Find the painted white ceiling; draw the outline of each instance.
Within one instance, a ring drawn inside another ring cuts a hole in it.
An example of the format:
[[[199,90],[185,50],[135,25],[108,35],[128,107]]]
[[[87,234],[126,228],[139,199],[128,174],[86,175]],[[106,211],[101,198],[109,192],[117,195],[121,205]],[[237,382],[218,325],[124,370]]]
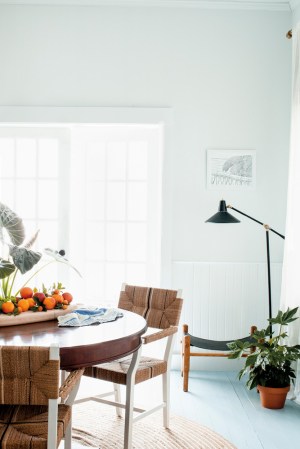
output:
[[[92,5],[131,6],[148,6],[191,7],[196,7],[210,9],[246,9],[267,10],[288,11],[293,10],[300,4],[300,0],[0,0],[0,5],[49,5],[73,5],[88,6]]]

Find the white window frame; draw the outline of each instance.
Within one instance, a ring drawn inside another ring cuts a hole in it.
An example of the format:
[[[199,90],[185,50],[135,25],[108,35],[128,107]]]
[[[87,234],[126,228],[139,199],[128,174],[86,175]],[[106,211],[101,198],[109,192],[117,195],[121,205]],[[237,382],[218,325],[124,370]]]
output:
[[[172,221],[172,203],[171,180],[172,176],[171,163],[171,140],[172,118],[173,113],[171,108],[142,108],[80,107],[30,107],[6,106],[0,108],[0,124],[4,124],[9,125],[37,123],[45,125],[64,124],[78,124],[83,123],[96,124],[107,123],[130,124],[161,124],[163,129],[162,193],[162,205],[161,252],[161,277],[160,286],[171,286],[171,263]]]

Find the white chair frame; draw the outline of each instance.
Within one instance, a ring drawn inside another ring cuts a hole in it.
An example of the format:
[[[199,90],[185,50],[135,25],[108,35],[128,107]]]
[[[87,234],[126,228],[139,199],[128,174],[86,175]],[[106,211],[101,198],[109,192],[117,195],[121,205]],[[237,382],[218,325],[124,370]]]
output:
[[[121,409],[125,409],[124,440],[124,449],[132,449],[132,428],[134,423],[147,416],[163,408],[163,426],[169,429],[170,415],[170,365],[176,333],[163,338],[167,338],[166,348],[164,352],[163,360],[167,362],[167,369],[166,373],[162,374],[162,402],[152,408],[147,410],[136,407],[134,407],[134,397],[135,375],[138,367],[143,345],[133,354],[126,378],[126,397],[125,404],[121,402],[120,385],[113,382],[113,390],[99,395],[87,397],[81,399],[75,400],[75,404],[85,402],[90,400],[109,405],[115,406],[116,410],[117,416],[121,417],[122,415]],[[115,400],[111,401],[104,399],[105,397],[114,395]],[[182,298],[182,290],[177,290],[177,298]],[[139,414],[133,417],[133,412],[138,412]],[[122,291],[125,291],[125,283],[122,286]]]
[[[81,377],[79,379],[69,394],[66,401],[60,398],[48,400],[48,430],[47,445],[47,449],[57,449],[57,430],[58,408],[59,403],[64,403],[67,405],[72,406],[75,400],[80,384]],[[64,449],[72,449],[72,417],[65,432],[64,443]],[[59,351],[59,346],[55,344],[50,345],[49,360],[60,360]]]

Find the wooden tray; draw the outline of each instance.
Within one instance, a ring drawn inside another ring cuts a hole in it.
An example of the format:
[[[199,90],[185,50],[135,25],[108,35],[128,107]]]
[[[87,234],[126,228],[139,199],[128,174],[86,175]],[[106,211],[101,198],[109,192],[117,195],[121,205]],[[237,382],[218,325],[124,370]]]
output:
[[[59,309],[48,310],[47,312],[35,312],[27,311],[15,316],[2,314],[0,316],[0,327],[27,324],[37,322],[47,321],[56,319],[59,316],[64,315],[73,311],[79,306],[71,303],[65,310]]]

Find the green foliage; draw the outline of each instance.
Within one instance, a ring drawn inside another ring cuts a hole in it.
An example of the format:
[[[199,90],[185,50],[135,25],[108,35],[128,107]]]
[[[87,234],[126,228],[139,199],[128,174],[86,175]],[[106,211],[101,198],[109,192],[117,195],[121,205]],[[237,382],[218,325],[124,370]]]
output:
[[[12,290],[17,272],[19,271],[23,274],[31,270],[32,267],[38,263],[42,255],[38,252],[33,251],[29,249],[36,239],[37,233],[35,235],[28,243],[22,246],[25,236],[25,229],[22,219],[6,205],[0,202],[0,244],[2,253],[5,253],[5,260],[2,256],[0,260],[0,277],[1,281],[0,286],[0,298],[3,299],[12,297]]]
[[[248,374],[247,386],[250,390],[258,385],[269,387],[284,387],[290,385],[291,381],[294,382],[295,375],[295,371],[292,365],[296,360],[300,359],[300,345],[289,346],[283,342],[289,335],[281,329],[297,319],[298,307],[293,309],[287,309],[286,312],[279,311],[276,317],[268,320],[270,324],[264,329],[255,331],[250,340],[246,342],[242,342],[238,340],[227,344],[231,351],[229,355],[229,359],[236,359],[242,357],[242,355],[247,355],[244,368],[239,373],[239,380],[246,374]],[[278,332],[276,337],[271,329],[271,325],[278,325]]]
[[[0,279],[4,279],[6,278],[15,271],[15,265],[9,261],[0,258]]]
[[[48,288],[46,287],[44,283],[42,283],[42,291],[45,295],[46,296],[51,296],[53,291],[57,289],[58,290],[63,290],[66,288],[62,285],[64,284],[60,282],[55,283],[55,282]]]
[[[42,254],[30,249],[35,242],[37,238],[39,231],[36,232],[28,242],[24,244],[25,230],[23,222],[21,218],[7,206],[0,202],[0,249],[7,254],[0,258],[0,300],[9,299],[18,295],[22,287],[26,286],[30,280],[51,263],[57,262],[65,264],[72,268],[81,276],[78,270],[64,257],[65,253],[64,250],[57,251],[47,248],[43,251],[51,259],[43,264],[37,265],[42,258]],[[17,291],[13,293],[14,284],[18,273],[24,274],[31,271],[35,265],[36,269]],[[64,288],[61,283],[58,283],[56,288],[53,283],[53,289],[57,288],[60,290]],[[42,290],[46,290],[44,286]]]

